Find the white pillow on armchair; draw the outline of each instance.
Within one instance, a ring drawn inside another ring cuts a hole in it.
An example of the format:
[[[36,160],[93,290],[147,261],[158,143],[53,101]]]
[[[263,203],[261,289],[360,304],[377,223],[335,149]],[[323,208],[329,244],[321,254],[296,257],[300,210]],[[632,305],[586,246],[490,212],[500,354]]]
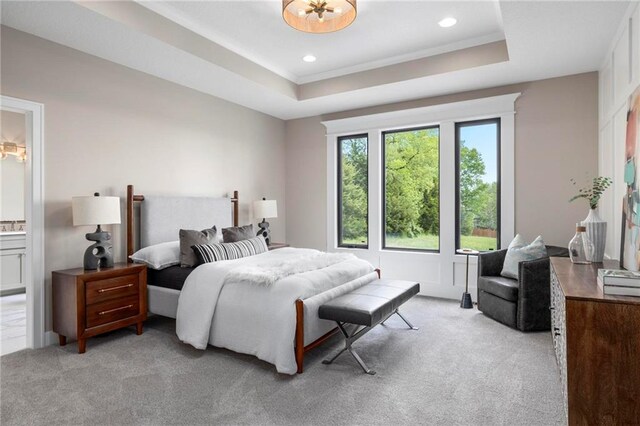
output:
[[[547,253],[546,248],[541,236],[539,236],[532,242],[529,245],[519,233],[509,245],[505,258],[501,274],[502,276],[514,279],[518,279],[518,273],[519,263],[523,261],[527,261],[539,259],[547,257]]]

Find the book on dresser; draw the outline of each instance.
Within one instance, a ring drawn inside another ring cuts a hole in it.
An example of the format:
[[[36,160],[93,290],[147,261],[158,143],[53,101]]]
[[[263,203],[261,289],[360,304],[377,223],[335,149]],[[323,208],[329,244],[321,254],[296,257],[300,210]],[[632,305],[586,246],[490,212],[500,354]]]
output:
[[[629,270],[606,269],[598,269],[598,278],[606,285],[619,285],[623,286],[636,287],[640,288],[640,272],[628,271]]]
[[[640,272],[612,269],[598,269],[597,283],[602,289],[604,294],[609,295],[631,296],[640,297]]]

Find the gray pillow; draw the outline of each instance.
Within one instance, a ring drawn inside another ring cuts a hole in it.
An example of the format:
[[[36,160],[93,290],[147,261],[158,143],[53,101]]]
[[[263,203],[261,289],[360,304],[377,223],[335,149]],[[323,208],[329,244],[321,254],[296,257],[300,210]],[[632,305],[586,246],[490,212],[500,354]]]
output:
[[[249,239],[255,237],[252,224],[244,226],[224,228],[222,229],[223,241],[225,243],[230,243]]]
[[[220,240],[217,229],[214,225],[212,228],[200,231],[194,230],[186,230],[182,229],[179,231],[180,251],[180,267],[194,267],[199,262],[191,247],[195,245],[214,243],[218,243]]]
[[[509,278],[518,279],[519,271],[519,262],[539,259],[547,257],[547,251],[541,236],[539,236],[531,243],[527,245],[526,241],[518,233],[509,246],[505,258],[501,275]]]

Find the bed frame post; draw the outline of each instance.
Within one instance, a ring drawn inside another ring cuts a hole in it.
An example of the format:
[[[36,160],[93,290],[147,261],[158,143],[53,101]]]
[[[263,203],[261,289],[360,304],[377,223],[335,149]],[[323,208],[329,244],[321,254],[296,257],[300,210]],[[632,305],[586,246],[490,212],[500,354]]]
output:
[[[135,242],[134,235],[134,228],[133,224],[134,218],[134,201],[140,201],[138,202],[144,201],[144,195],[135,195],[133,185],[127,185],[127,204],[126,208],[127,218],[127,262],[132,263],[133,261],[129,258],[134,252],[134,246]]]
[[[379,280],[381,277],[381,270],[378,268],[376,268],[375,271],[377,274]]]
[[[239,194],[237,190],[236,189],[233,193],[233,197],[231,199],[233,206],[233,226],[236,227],[238,226],[239,218]]]
[[[133,185],[127,185],[127,199],[126,206],[127,224],[126,222],[127,230],[127,262],[132,264],[133,260],[129,257],[133,254],[134,241],[133,226],[133,204],[134,190]]]
[[[299,374],[303,373],[304,353],[305,353],[304,340],[304,305],[303,300],[297,299],[295,303],[296,309],[296,320],[295,343],[295,356],[297,367],[297,373]]]

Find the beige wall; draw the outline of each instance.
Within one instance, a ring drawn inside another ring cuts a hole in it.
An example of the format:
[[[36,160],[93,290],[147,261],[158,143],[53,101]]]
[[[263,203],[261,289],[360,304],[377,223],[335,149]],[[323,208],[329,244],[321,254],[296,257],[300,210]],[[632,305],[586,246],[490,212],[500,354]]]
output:
[[[294,245],[326,249],[326,146],[325,129],[321,121],[413,108],[517,92],[523,92],[516,102],[516,203],[515,210],[516,230],[530,240],[541,233],[547,244],[565,246],[574,234],[576,222],[585,218],[588,212],[586,203],[575,202],[570,204],[566,201],[575,193],[569,179],[593,177],[597,171],[597,73],[589,73],[401,103],[288,121],[286,125],[286,155],[287,231],[288,241]]]
[[[83,238],[89,227],[72,227],[71,196],[98,193],[124,196],[126,184],[135,184],[137,192],[145,194],[173,194],[223,196],[236,189],[240,191],[241,204],[240,221],[247,224],[251,219],[250,203],[260,197],[275,198],[283,207],[285,202],[284,121],[233,104],[2,26],[1,42],[2,78],[2,94],[43,103],[45,107],[45,257],[47,306],[50,306],[50,270],[81,266],[83,251],[90,244]],[[114,252],[117,260],[124,260],[125,224],[106,227],[114,233]],[[285,208],[280,208],[280,218],[270,220],[274,241],[285,241]]]
[[[24,209],[25,163],[20,163],[16,161],[17,157],[10,155],[4,160],[0,161],[0,220],[21,221],[25,219]],[[0,111],[0,119],[1,141],[15,143],[19,146],[25,146],[25,115],[18,113],[6,111]]]

